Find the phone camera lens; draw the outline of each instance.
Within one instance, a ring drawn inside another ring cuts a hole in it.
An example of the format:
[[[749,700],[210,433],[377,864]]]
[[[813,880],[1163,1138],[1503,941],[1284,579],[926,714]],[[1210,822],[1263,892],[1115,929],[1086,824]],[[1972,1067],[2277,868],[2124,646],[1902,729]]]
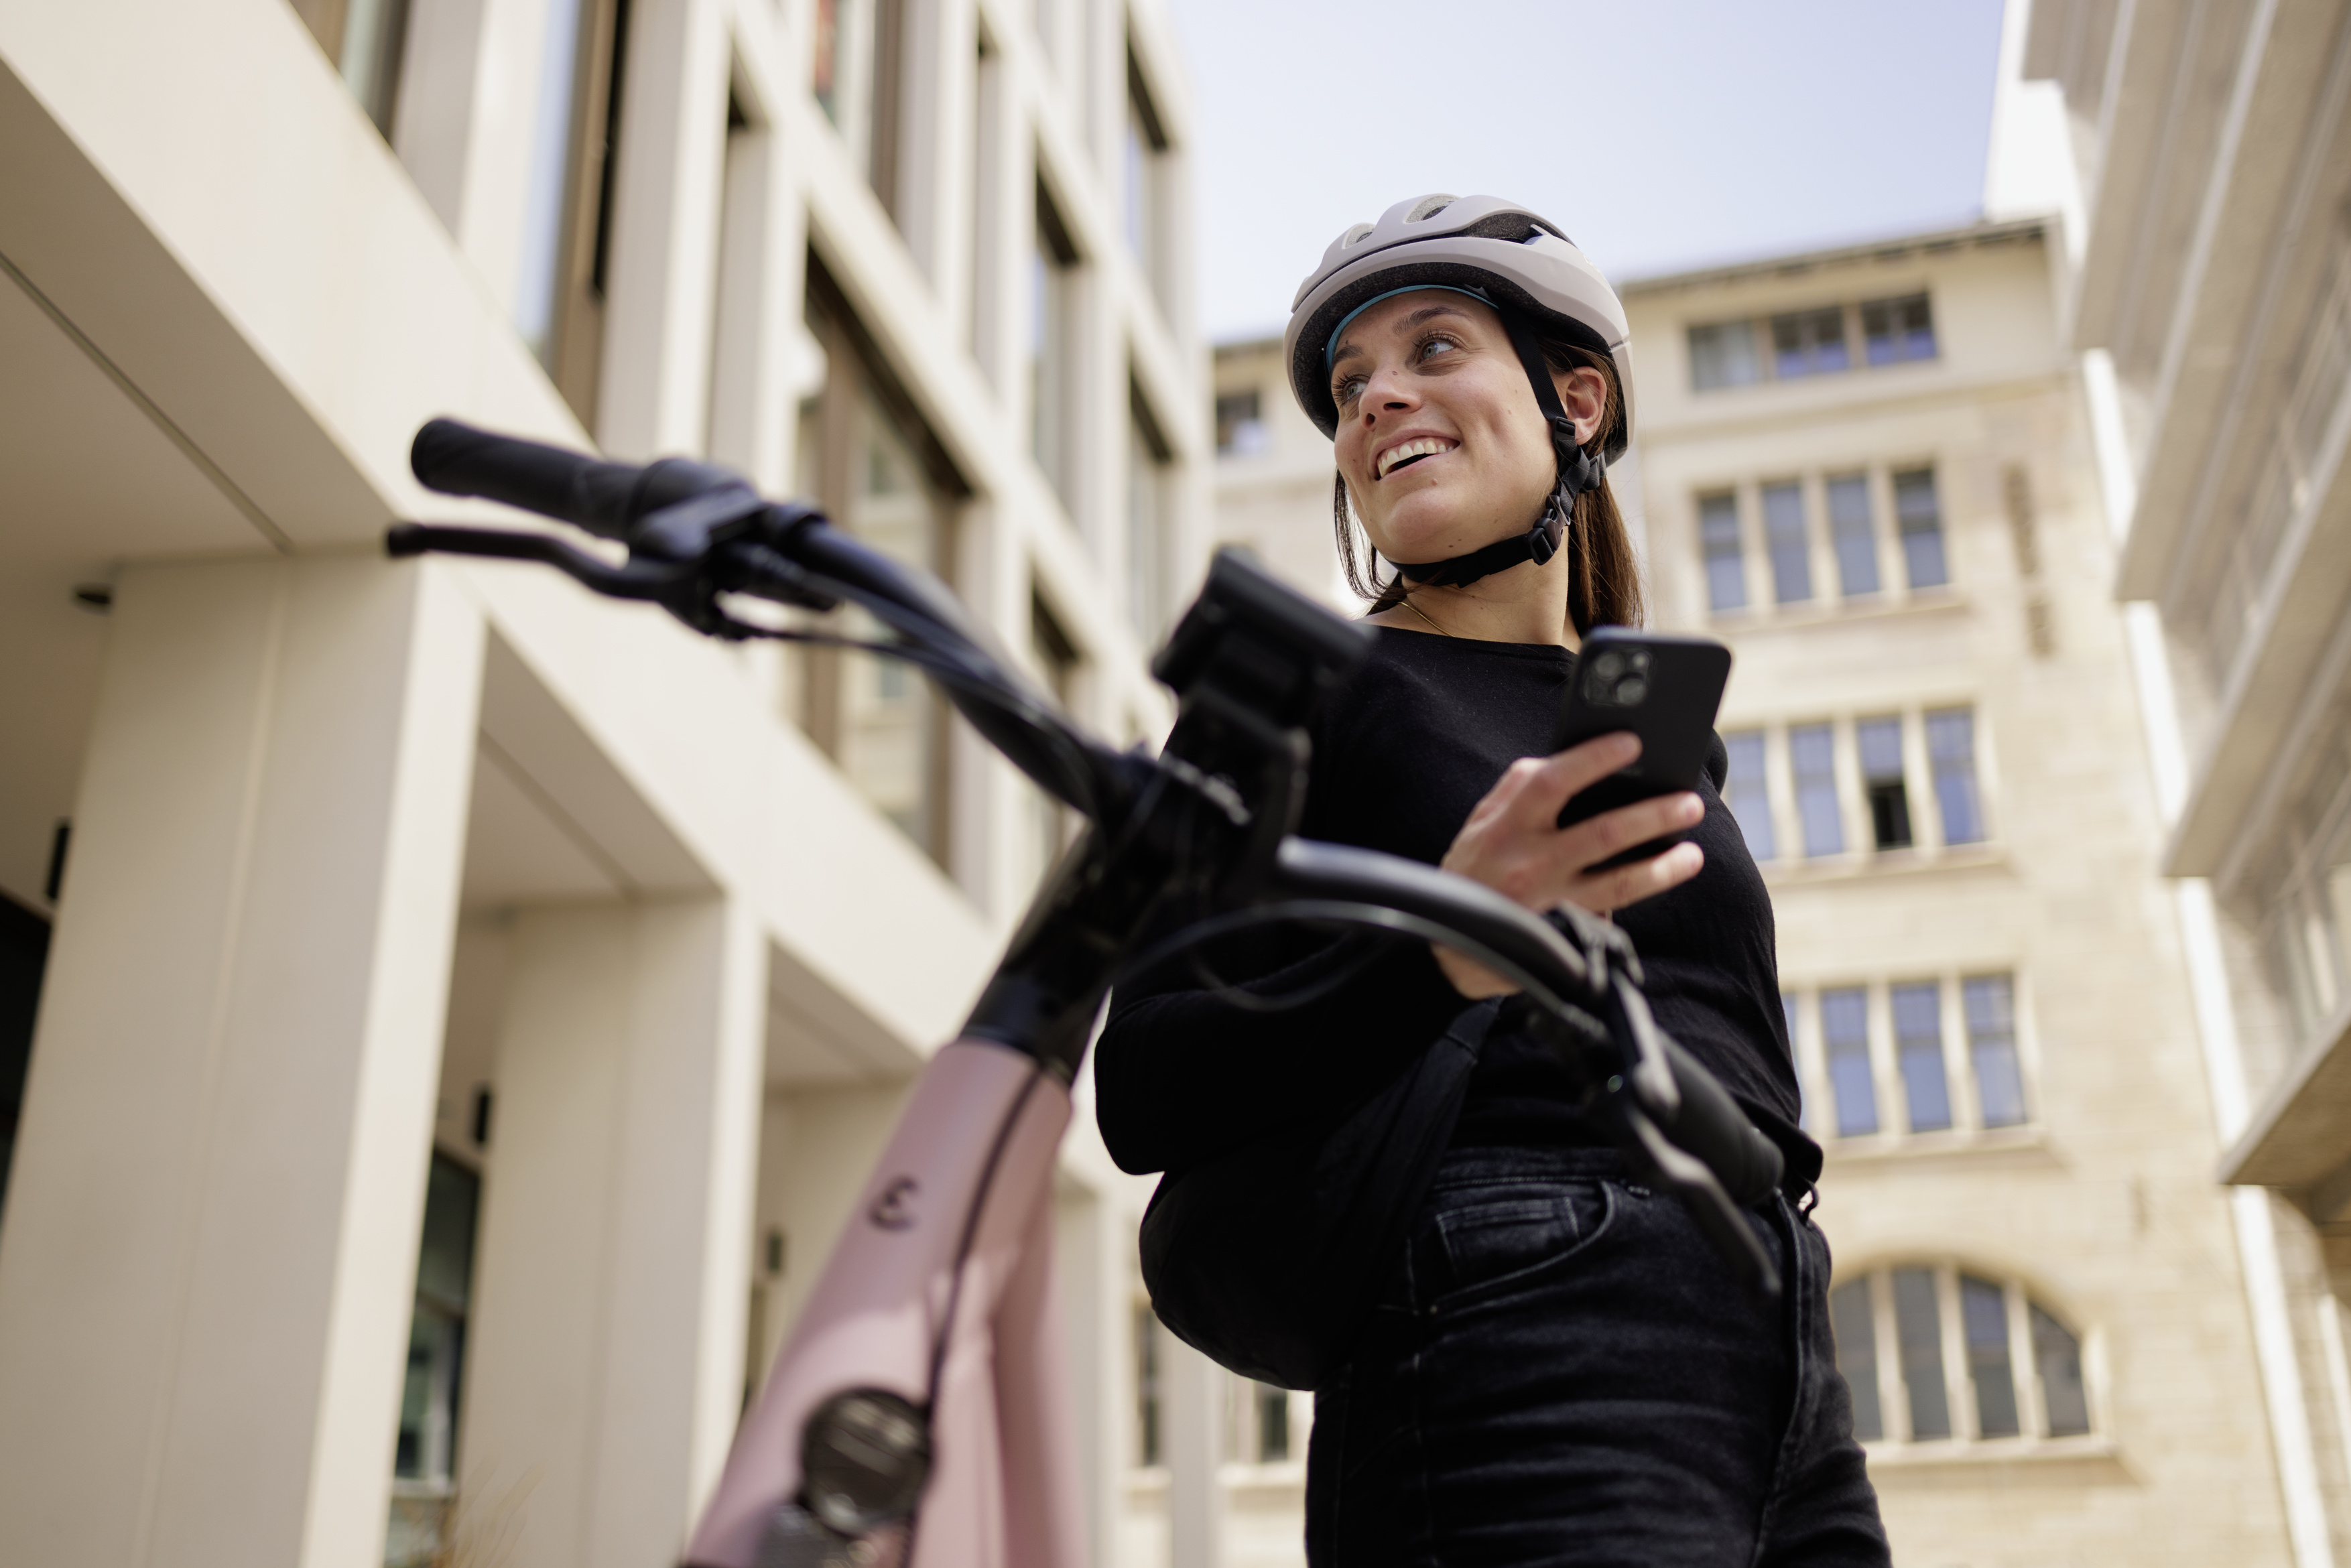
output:
[[[1625,669],[1624,658],[1617,653],[1611,651],[1601,654],[1594,660],[1593,674],[1602,683],[1613,683]]]
[[[1623,706],[1635,706],[1642,702],[1646,696],[1647,687],[1645,680],[1636,675],[1625,679],[1616,686],[1614,694],[1615,702]]]

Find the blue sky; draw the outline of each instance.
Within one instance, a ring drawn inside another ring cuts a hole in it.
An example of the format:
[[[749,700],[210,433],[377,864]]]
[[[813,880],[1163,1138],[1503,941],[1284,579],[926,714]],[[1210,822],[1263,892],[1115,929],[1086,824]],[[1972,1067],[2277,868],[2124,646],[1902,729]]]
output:
[[[1166,0],[1193,80],[1192,137],[1202,326],[1217,341],[1280,330],[1294,287],[1338,232],[1405,197],[1435,191],[1510,195],[1554,220],[1616,278],[1968,221],[1980,206],[2001,16],[2001,0],[1454,0],[1441,5],[1379,0]]]

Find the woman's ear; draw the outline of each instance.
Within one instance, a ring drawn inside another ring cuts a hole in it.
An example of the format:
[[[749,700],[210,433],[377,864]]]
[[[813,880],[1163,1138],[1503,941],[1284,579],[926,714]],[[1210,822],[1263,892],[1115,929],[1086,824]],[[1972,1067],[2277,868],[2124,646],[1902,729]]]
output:
[[[1606,381],[1600,371],[1588,366],[1578,366],[1564,373],[1553,372],[1553,380],[1564,411],[1573,423],[1578,445],[1588,444],[1598,433],[1606,411]]]

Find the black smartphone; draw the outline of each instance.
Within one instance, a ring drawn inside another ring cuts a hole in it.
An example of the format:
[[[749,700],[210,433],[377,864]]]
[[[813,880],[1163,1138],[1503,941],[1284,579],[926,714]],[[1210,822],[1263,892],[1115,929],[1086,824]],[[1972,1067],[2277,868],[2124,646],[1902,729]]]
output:
[[[1558,818],[1562,827],[1647,798],[1696,789],[1713,745],[1713,727],[1733,660],[1729,648],[1709,638],[1646,632],[1621,627],[1597,627],[1583,641],[1573,678],[1565,692],[1554,752],[1614,731],[1630,730],[1641,739],[1642,752],[1634,763],[1572,797]],[[1653,857],[1690,836],[1685,829],[1632,847],[1593,868],[1606,869]]]

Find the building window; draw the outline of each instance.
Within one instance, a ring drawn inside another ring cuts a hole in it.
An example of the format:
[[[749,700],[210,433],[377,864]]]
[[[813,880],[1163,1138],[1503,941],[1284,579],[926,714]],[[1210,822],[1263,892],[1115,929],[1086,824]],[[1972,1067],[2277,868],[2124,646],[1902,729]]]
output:
[[[595,426],[611,238],[611,221],[623,92],[628,0],[550,0],[546,10],[530,164],[522,201],[523,231],[514,319],[517,329],[584,425]]]
[[[1158,1323],[1148,1303],[1136,1306],[1134,1321],[1136,1401],[1136,1461],[1143,1468],[1157,1467],[1165,1463],[1163,1401]]]
[[[2294,1044],[2306,1050],[2339,1031],[2346,1000],[2351,998],[2351,771],[2338,747],[2333,765],[2320,765],[2291,807],[2278,812],[2286,824],[2252,901],[2260,908],[2262,956],[2270,985],[2283,1002]]]
[[[1767,376],[1784,381],[1854,369],[1846,307],[1830,306],[1774,316],[1764,321],[1741,320],[1698,325],[1687,329],[1693,390],[1700,392],[1755,383]],[[1858,308],[1865,363],[1876,366],[1934,359],[1938,351],[1928,297],[1924,294],[1865,302]],[[1757,350],[1758,329],[1769,331],[1771,350],[1768,360]]]
[[[1980,842],[1986,837],[1976,767],[1972,709],[1958,708],[1927,713],[1925,716],[1926,737],[1945,845]]]
[[[1943,1043],[1940,987],[1932,981],[1892,986],[1890,997],[1897,1058],[1907,1103],[1909,1130],[1915,1133],[1947,1131],[1953,1125]]]
[[[1938,350],[1928,298],[1924,293],[1897,298],[1865,302],[1860,308],[1866,362],[1874,366],[1935,358]]]
[[[1771,317],[1770,324],[1773,350],[1772,367],[1775,377],[1785,380],[1851,369],[1844,308],[1834,306]]]
[[[954,512],[967,488],[886,367],[820,260],[810,256],[806,327],[822,351],[822,388],[802,409],[800,488],[815,496],[835,522],[887,555],[952,580]],[[948,710],[921,676],[898,661],[851,650],[810,646],[799,653],[799,723],[864,796],[935,861],[946,864],[949,779]],[[862,611],[844,610],[831,629],[861,640],[886,639],[889,634]]]
[[[336,68],[359,104],[388,141],[392,139],[410,13],[410,0],[292,0],[293,8]]]
[[[1694,389],[1701,392],[1724,387],[1751,384],[1761,379],[1761,364],[1756,350],[1752,323],[1744,320],[1692,327],[1688,333]]]
[[[1126,553],[1129,616],[1138,634],[1146,644],[1155,642],[1162,629],[1167,574],[1167,466],[1172,454],[1138,386],[1131,393]]]
[[[1751,857],[1760,862],[1775,858],[1777,852],[1766,771],[1764,734],[1759,729],[1729,734],[1724,738],[1728,758],[1724,798],[1740,827]]]
[[[1836,1134],[1843,1138],[1876,1133],[1878,1125],[1874,1071],[1870,1052],[1866,988],[1857,987],[1823,990],[1820,996],[1822,1035],[1835,1111]]]
[[[1130,52],[1127,63],[1127,118],[1124,150],[1124,228],[1128,246],[1155,296],[1165,305],[1166,258],[1162,235],[1165,225],[1165,166],[1170,143],[1136,57]]]
[[[1742,608],[1748,603],[1735,494],[1724,492],[1699,497],[1699,531],[1707,578],[1709,607],[1717,612]]]
[[[1215,404],[1217,452],[1221,456],[1249,456],[1261,455],[1270,449],[1268,427],[1261,414],[1260,392],[1253,388],[1240,391],[1218,393]]]
[[[456,1474],[456,1446],[480,1178],[473,1170],[436,1150],[430,1163],[405,1375],[395,1443],[393,1490],[385,1550],[386,1564],[421,1564],[439,1561],[445,1547]]]
[[[1792,727],[1789,733],[1790,752],[1805,856],[1813,857],[1840,853],[1844,851],[1843,828],[1835,774],[1834,736],[1830,724]]]
[[[1073,712],[1081,660],[1074,643],[1042,596],[1032,585],[1030,613],[1030,650],[1044,685],[1065,712]],[[1073,814],[1061,800],[1031,784],[1026,787],[1034,812],[1035,871],[1032,883],[1040,883],[1069,840]]]
[[[1069,443],[1074,409],[1072,382],[1075,247],[1056,205],[1040,181],[1036,193],[1036,222],[1030,258],[1028,377],[1031,454],[1055,491],[1069,505]]]
[[[1281,1464],[1300,1456],[1290,1393],[1286,1390],[1237,1376],[1228,1381],[1228,1454],[1240,1464]]]
[[[2010,976],[1971,977],[1961,981],[1962,1005],[1982,1124],[1993,1128],[2022,1124],[2027,1120],[2014,1018],[2013,984]]]
[[[1913,840],[1905,779],[1901,719],[1897,716],[1857,720],[1855,737],[1873,833],[1874,847],[1880,851],[1909,848]]]
[[[1783,604],[1811,600],[1813,594],[1808,542],[1802,488],[1796,482],[1767,484],[1761,488],[1767,546],[1772,567],[1776,601]]]
[[[1880,1270],[1837,1285],[1830,1297],[1838,1364],[1853,1394],[1855,1436],[1865,1442],[1985,1441],[2081,1437],[2092,1430],[2080,1338],[2019,1283],[1939,1262]]]
[[[1826,1078],[1836,1108],[1834,1137],[1857,1137],[1896,1128],[1913,1134],[1970,1133],[2022,1126],[2028,1120],[2014,1001],[2014,977],[2001,974],[1907,980],[1886,985],[1884,1013],[1892,1029],[1890,1054],[1874,1041],[1869,985],[1845,985],[1821,990],[1822,1059],[1802,1071]],[[1901,1082],[1901,1106],[1877,1101],[1878,1067],[1889,1067]],[[1946,1026],[1955,1020],[1966,1030],[1967,1051],[1957,1083]],[[1949,1019],[1945,1006],[1956,985],[1959,1007]]]
[[[1942,524],[1934,473],[1930,468],[1897,473],[1893,477],[1896,511],[1909,586],[1915,590],[1942,585],[1949,581]]]
[[[901,99],[905,69],[905,0],[815,0],[815,34],[811,54],[811,89],[819,105],[841,137],[853,164],[862,172],[883,207],[896,220],[900,159]]]
[[[1832,476],[1824,482],[1830,524],[1839,570],[1841,591],[1845,597],[1873,594],[1880,591],[1876,545],[1866,474]]]

